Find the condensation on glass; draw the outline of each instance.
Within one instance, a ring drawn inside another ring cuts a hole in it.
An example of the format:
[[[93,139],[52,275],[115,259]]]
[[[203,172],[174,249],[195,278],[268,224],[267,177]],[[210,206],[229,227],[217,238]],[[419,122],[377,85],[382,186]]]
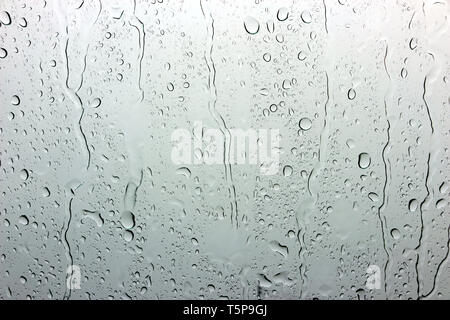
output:
[[[179,1],[9,0],[0,2],[0,299],[450,299],[449,227],[450,121],[450,3],[446,1],[353,1],[345,0],[269,1]]]

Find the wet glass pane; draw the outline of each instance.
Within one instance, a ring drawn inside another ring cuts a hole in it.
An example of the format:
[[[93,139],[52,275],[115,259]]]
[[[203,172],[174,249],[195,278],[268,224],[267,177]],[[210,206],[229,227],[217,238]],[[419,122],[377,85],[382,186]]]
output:
[[[446,1],[376,1],[324,0],[284,1],[251,0],[239,1],[208,1],[4,0],[0,2],[0,299],[446,299],[450,299],[449,229],[450,221],[450,139],[450,3]]]

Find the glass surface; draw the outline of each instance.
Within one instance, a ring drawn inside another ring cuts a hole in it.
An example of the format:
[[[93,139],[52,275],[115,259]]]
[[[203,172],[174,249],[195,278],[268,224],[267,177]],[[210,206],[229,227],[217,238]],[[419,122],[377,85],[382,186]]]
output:
[[[212,1],[0,0],[0,299],[450,299],[449,227],[450,223],[450,119],[450,3],[446,1],[367,1],[333,0],[277,1]]]

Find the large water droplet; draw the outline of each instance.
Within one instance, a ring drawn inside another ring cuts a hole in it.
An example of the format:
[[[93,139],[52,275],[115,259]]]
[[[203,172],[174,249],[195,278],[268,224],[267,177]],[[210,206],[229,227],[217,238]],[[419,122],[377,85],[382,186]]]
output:
[[[120,218],[120,222],[124,228],[129,229],[133,228],[135,224],[135,219],[134,215],[131,211],[127,210],[125,211],[123,211]]]
[[[293,168],[291,166],[287,165],[283,168],[283,175],[287,177],[292,175],[293,171]]]
[[[2,11],[1,13],[0,11],[0,24],[6,25],[10,25],[11,23],[11,18],[10,14],[6,11]]]
[[[191,171],[186,167],[181,167],[177,169],[176,172],[178,174],[185,176],[186,178],[190,178],[191,174]]]
[[[301,128],[304,132],[305,131],[309,130],[312,126],[312,122],[309,118],[305,117],[301,119],[300,118],[299,124],[300,130]]]
[[[255,19],[253,17],[247,16],[244,21],[244,27],[247,32],[248,33],[252,35],[257,34],[260,28],[259,22]]]
[[[411,212],[415,212],[417,209],[419,205],[418,201],[415,199],[413,199],[409,201],[408,208]]]
[[[367,153],[360,153],[358,159],[358,164],[360,168],[365,169],[369,167],[371,163],[371,158],[369,154]]]
[[[25,181],[26,180],[27,180],[29,176],[29,172],[25,169],[22,169],[19,173],[21,179]]]
[[[11,104],[16,106],[20,104],[20,99],[17,95],[13,95],[11,99]]]
[[[312,17],[309,11],[303,11],[301,14],[301,19],[304,23],[308,24],[312,22]]]
[[[399,230],[395,228],[393,228],[390,233],[391,233],[391,235],[393,239],[398,240],[400,238],[400,234],[401,235]]]
[[[2,48],[0,48],[0,58],[3,59],[7,57],[8,53],[6,49]]]
[[[284,21],[288,18],[289,14],[289,12],[287,8],[283,7],[279,9],[277,13],[277,19],[280,21]]]
[[[129,230],[125,230],[123,234],[123,237],[125,241],[129,242],[133,240],[134,236],[133,232],[132,232]]]
[[[27,216],[23,215],[21,215],[18,220],[19,223],[23,225],[27,225],[29,224],[29,220]]]

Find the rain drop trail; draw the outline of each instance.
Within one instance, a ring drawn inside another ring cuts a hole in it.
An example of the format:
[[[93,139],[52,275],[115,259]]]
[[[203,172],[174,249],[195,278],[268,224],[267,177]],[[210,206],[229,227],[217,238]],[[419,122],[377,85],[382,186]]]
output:
[[[83,72],[81,76],[81,82],[79,87],[77,91],[74,90],[69,87],[70,70],[69,63],[68,50],[69,42],[68,31],[68,27],[66,27],[66,38],[67,36],[64,52],[65,59],[66,65],[66,72],[65,89],[66,93],[74,105],[75,105],[76,109],[81,110],[80,115],[77,122],[78,131],[81,136],[83,147],[87,154],[87,161],[86,170],[88,170],[90,166],[91,159],[91,155],[86,136],[83,130],[82,123],[83,118],[85,110],[81,99],[79,95],[78,96],[78,91],[81,87],[82,80],[85,66],[83,68]],[[86,57],[82,60],[86,63]],[[86,53],[87,56],[87,50]]]
[[[436,285],[437,279],[441,270],[442,265],[445,263],[449,256],[450,250],[450,227],[448,228],[447,239],[447,248],[446,253],[442,260],[440,262],[437,268],[437,270],[433,279],[433,285],[431,290],[427,294],[423,295],[422,295],[418,298],[420,299],[426,298],[433,294],[436,288]]]
[[[134,0],[133,19],[133,24],[130,20],[129,24],[135,28],[137,29],[139,37],[139,47],[138,66],[139,64],[138,73],[138,86],[140,94],[140,98],[138,102],[138,103],[143,101],[144,99],[144,92],[142,88],[141,82],[142,76],[142,63],[144,55],[145,45],[145,36],[146,36],[143,22],[136,16],[136,0]]]
[[[63,55],[65,62],[66,71],[65,84],[65,91],[77,110],[80,110],[80,115],[76,124],[78,131],[79,138],[87,155],[87,160],[86,171],[89,170],[91,159],[91,151],[90,151],[86,135],[83,130],[82,123],[85,111],[84,105],[78,93],[82,87],[84,80],[84,75],[87,64],[87,56],[89,49],[89,45],[87,42],[83,57],[83,67],[80,76],[80,83],[75,87],[76,89],[70,88],[69,81],[71,75],[70,71],[68,50],[69,44],[69,29],[67,19],[67,13],[63,12],[59,2],[56,8],[60,24],[64,26],[65,42]],[[99,0],[99,10],[96,18],[93,23],[89,25],[84,34],[86,36],[90,35],[90,31],[97,21],[100,15],[102,8],[101,2]]]
[[[139,19],[136,13],[136,0],[134,0],[132,13],[126,15],[128,19],[128,24],[137,30],[138,46],[138,54],[136,59],[137,71],[136,87],[138,95],[131,108],[132,112],[130,114],[134,117],[142,113],[141,110],[144,107],[143,102],[145,97],[145,93],[142,87],[142,80],[143,60],[145,55],[146,35],[144,23]],[[130,130],[127,134],[129,141],[126,145],[130,160],[129,165],[129,170],[135,175],[141,175],[139,186],[142,181],[143,165],[139,156],[140,148],[138,143],[135,143],[136,139],[136,130]],[[130,118],[124,122],[126,123],[135,123],[137,118]]]
[[[326,0],[323,0],[324,14],[324,25],[326,33],[328,34],[328,25],[327,27],[328,23],[327,12],[327,7],[325,1]]]
[[[72,197],[69,202],[68,207],[68,220],[65,225],[61,231],[63,242],[66,249],[66,256],[69,262],[69,266],[73,266],[73,257],[71,252],[71,248],[67,237],[68,232],[72,218],[72,203],[74,198]],[[62,300],[66,300],[70,299],[71,295],[71,282],[69,281],[70,286],[66,286],[66,289]],[[66,280],[70,279],[71,275],[73,274],[68,274]],[[66,285],[67,281],[66,282],[64,285]],[[70,271],[73,272],[73,270]]]
[[[318,192],[314,192],[312,187],[312,183],[317,177],[317,172],[320,171],[323,166],[324,159],[323,155],[325,154],[327,147],[327,141],[329,129],[328,126],[328,105],[330,100],[329,83],[329,77],[327,72],[325,72],[326,80],[326,100],[324,106],[324,114],[323,125],[319,140],[319,144],[318,159],[316,166],[312,170],[309,176],[307,186],[309,192],[312,197],[314,197],[314,205],[316,204],[318,197]]]
[[[64,12],[61,2],[55,2],[55,9],[58,19],[59,24],[63,32],[65,39],[65,45],[61,46],[63,58],[65,62],[65,72],[64,90],[66,94],[72,102],[76,109],[80,111],[80,115],[74,126],[78,129],[78,137],[83,146],[83,150],[86,150],[87,158],[86,173],[89,169],[91,160],[91,155],[87,139],[82,127],[82,122],[85,110],[81,99],[78,93],[82,87],[84,79],[84,73],[86,69],[87,57],[89,46],[87,43],[83,58],[83,67],[80,76],[80,82],[77,87],[75,85],[76,91],[69,86],[70,71],[68,51],[69,43],[69,32],[67,12]],[[73,259],[69,242],[67,236],[72,218],[72,203],[74,198],[73,194],[68,203],[68,216],[67,221],[63,227],[65,227],[63,240],[66,251],[66,255],[69,266],[73,266]],[[99,0],[99,11],[95,20],[87,29],[85,34],[90,35],[90,30],[97,21],[102,10],[101,2]],[[71,287],[69,286],[67,293],[67,288],[62,299],[69,299],[71,296]],[[71,274],[67,276],[66,281],[70,278]]]
[[[236,190],[233,179],[230,158],[231,134],[223,118],[216,108],[217,96],[217,88],[215,83],[216,75],[216,69],[212,55],[214,43],[214,21],[211,12],[206,13],[201,0],[200,1],[200,5],[204,19],[207,23],[207,32],[208,38],[207,43],[210,50],[206,50],[204,58],[206,62],[209,72],[208,80],[209,96],[208,109],[211,115],[218,126],[224,137],[224,143],[223,148],[224,152],[223,157],[223,161],[225,172],[225,178],[228,185],[228,190],[230,199],[231,216],[230,214],[231,223],[239,227],[238,216],[238,207],[237,203]]]
[[[138,184],[137,184],[132,181],[128,182],[126,186],[123,198],[124,210],[133,210],[135,206],[137,198],[137,195],[138,191],[142,184],[143,180],[143,174],[144,172],[141,168],[140,175],[140,176]]]
[[[428,199],[430,195],[430,191],[428,186],[428,182],[430,174],[430,159],[431,155],[432,154],[428,153],[427,164],[427,169],[425,177],[425,183],[424,183],[427,193],[423,200],[420,204],[419,208],[420,216],[420,232],[418,241],[418,245],[413,249],[416,253],[416,257],[415,270],[416,274],[417,292],[417,296],[419,300],[420,298],[420,286],[419,269],[418,271],[419,263],[419,254],[418,250],[421,248],[423,235],[424,231],[423,210],[423,206]]]
[[[383,193],[382,202],[377,212],[378,218],[380,223],[382,239],[383,243],[383,249],[386,255],[386,261],[384,267],[383,277],[384,281],[384,287],[385,293],[387,296],[387,288],[386,273],[388,265],[390,261],[390,257],[389,253],[387,249],[386,242],[385,231],[387,227],[386,218],[382,213],[388,205],[389,195],[389,189],[391,178],[391,166],[390,161],[386,157],[387,150],[390,143],[390,131],[391,127],[389,119],[387,103],[387,99],[390,94],[391,88],[391,77],[388,71],[387,66],[388,48],[388,44],[386,44],[385,54],[384,57],[383,62],[386,74],[388,78],[388,87],[385,94],[384,99],[384,110],[386,122],[386,132],[387,136],[385,144],[382,151],[382,159],[384,166],[384,177],[385,179],[383,187]]]
[[[328,122],[329,124],[328,115],[328,106],[330,102],[330,89],[328,72],[325,70],[326,86],[326,99],[324,106],[323,126],[320,134],[319,143],[318,160],[314,168],[312,169],[307,182],[307,189],[310,195],[302,204],[303,208],[299,210],[296,219],[299,230],[297,237],[300,245],[299,256],[301,261],[300,272],[300,277],[302,281],[302,287],[300,295],[302,296],[304,284],[307,278],[306,274],[305,257],[307,250],[305,241],[306,227],[307,223],[306,219],[308,211],[309,211],[316,207],[319,195],[318,191],[314,191],[313,188],[312,183],[317,180],[317,176],[324,164],[324,156],[326,152],[329,133]]]
[[[433,35],[429,41],[429,44],[434,52],[428,52],[432,59],[433,63],[431,67],[424,78],[423,87],[423,93],[422,98],[426,108],[430,126],[430,134],[428,148],[428,155],[425,179],[426,194],[419,207],[422,221],[420,238],[416,250],[420,249],[422,245],[422,236],[425,231],[425,226],[423,223],[423,207],[429,203],[433,199],[434,195],[433,185],[434,185],[436,170],[432,170],[431,164],[437,162],[439,158],[440,143],[436,136],[433,120],[427,99],[428,89],[426,84],[435,82],[438,78],[440,74],[440,70],[444,68],[443,64],[445,54],[436,44],[442,41],[443,32],[448,28],[448,24],[445,24],[441,30]],[[417,273],[417,282],[418,288],[417,292],[418,296],[418,300],[425,298],[432,294],[435,289],[436,281],[441,266],[448,256],[448,242],[447,245],[447,252],[445,256],[438,266],[433,281],[433,287],[428,294],[420,294],[419,281],[419,276]],[[418,270],[419,264],[419,256],[417,253],[416,270]],[[425,17],[425,11],[423,6],[423,13]],[[435,123],[439,126],[439,121]]]
[[[425,76],[423,84],[423,93],[422,98],[424,102],[426,109],[428,117],[430,123],[431,131],[431,135],[435,134],[434,133],[434,127],[430,112],[430,110],[427,101],[425,97],[427,92],[426,86],[427,80],[428,75],[426,76]]]

